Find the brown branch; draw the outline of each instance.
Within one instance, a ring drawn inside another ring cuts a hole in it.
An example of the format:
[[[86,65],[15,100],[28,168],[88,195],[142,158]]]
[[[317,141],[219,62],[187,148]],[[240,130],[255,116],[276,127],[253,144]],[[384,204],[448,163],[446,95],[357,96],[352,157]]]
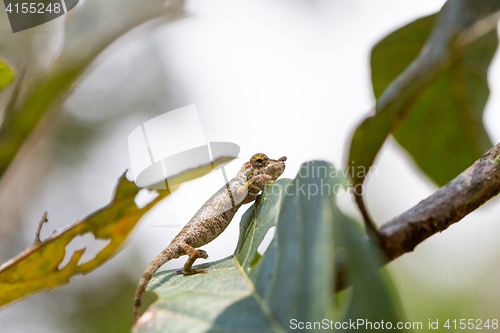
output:
[[[491,149],[471,166],[454,179],[427,198],[409,210],[377,229],[382,241],[382,247],[386,257],[386,263],[391,261],[408,252],[412,251],[419,244],[431,236],[448,228],[451,224],[456,223],[490,199],[500,193],[500,143]],[[346,287],[345,257],[338,255],[336,291]]]
[[[497,144],[472,165],[458,176],[429,197],[421,202],[411,209],[382,226],[378,230],[382,237],[384,250],[389,261],[393,260],[405,253],[411,251],[419,244],[429,237],[448,228],[452,224],[457,222],[500,192],[500,144]]]

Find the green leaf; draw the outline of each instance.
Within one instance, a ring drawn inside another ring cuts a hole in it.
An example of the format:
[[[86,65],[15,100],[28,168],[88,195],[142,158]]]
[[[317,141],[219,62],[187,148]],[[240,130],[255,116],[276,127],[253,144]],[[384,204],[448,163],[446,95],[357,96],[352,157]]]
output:
[[[362,183],[379,150],[389,134],[393,134],[398,141],[411,155],[422,170],[439,185],[443,185],[465,169],[492,146],[482,123],[482,115],[489,92],[486,77],[487,70],[498,44],[496,29],[500,7],[500,2],[495,0],[474,1],[470,0],[449,0],[439,14],[419,19],[389,35],[373,49],[371,59],[373,88],[377,99],[376,114],[366,119],[356,130],[351,143],[349,161],[357,170],[354,180],[355,185]]]
[[[5,116],[0,128],[0,177],[2,176],[24,143],[43,118],[49,119],[58,112],[62,104],[69,95],[73,86],[81,76],[85,73],[92,63],[109,45],[132,29],[148,21],[167,14],[171,17],[177,13],[182,5],[182,1],[177,0],[169,2],[170,6],[166,6],[164,0],[150,0],[146,7],[144,3],[132,0],[89,0],[80,2],[77,7],[65,16],[64,38],[59,56],[54,59],[50,68],[40,73],[32,73],[33,80],[23,82],[25,93],[19,98],[15,95],[5,112]]]
[[[101,265],[117,252],[130,232],[142,216],[157,203],[171,193],[170,189],[159,190],[159,195],[153,200],[142,208],[138,208],[134,201],[139,189],[134,183],[127,180],[124,173],[119,180],[111,203],[83,219],[51,235],[47,240],[34,244],[19,255],[0,266],[0,306],[43,289],[51,289],[61,284],[69,282],[70,277],[76,274],[85,274]],[[79,261],[86,248],[75,251],[69,262],[63,267],[59,268],[66,254],[66,247],[76,236],[92,233],[96,239],[109,240],[109,244],[96,254],[95,258],[80,264]],[[169,183],[177,185],[204,175],[212,170],[212,165],[205,165],[184,172],[169,179]],[[221,157],[214,162],[214,167],[233,158]]]
[[[366,309],[355,312],[371,318],[390,320],[396,317],[390,294],[378,271],[375,253],[370,249],[355,224],[336,207],[334,190],[342,187],[336,178],[329,176],[336,171],[331,165],[324,162],[309,162],[302,166],[295,180],[283,179],[267,184],[258,203],[247,210],[241,221],[240,238],[234,255],[215,262],[197,266],[208,269],[208,273],[189,276],[176,275],[176,270],[165,271],[155,274],[148,287],[158,295],[158,300],[152,304],[135,325],[133,332],[277,332],[292,331],[293,322],[314,322],[342,320],[343,313],[337,310],[334,291],[334,260],[335,248],[342,248],[347,252],[349,273],[355,288],[363,297],[353,296],[351,305],[355,308],[362,302]],[[257,250],[267,232],[275,226],[275,237],[263,255],[257,255]]]
[[[5,61],[0,58],[0,90],[6,87],[7,86],[13,81],[14,77],[14,73],[11,68],[7,65]]]
[[[367,322],[380,322],[382,318],[386,322],[391,322],[394,329],[402,314],[398,312],[396,304],[400,304],[392,282],[390,278],[387,274],[380,274],[379,269],[382,265],[381,259],[377,254],[377,248],[366,240],[362,238],[360,232],[353,223],[347,219],[341,219],[336,225],[336,237],[348,254],[347,263],[349,273],[349,277],[353,286],[352,299],[348,305],[348,309],[344,321],[352,320],[353,321],[363,320],[361,327],[368,331]]]

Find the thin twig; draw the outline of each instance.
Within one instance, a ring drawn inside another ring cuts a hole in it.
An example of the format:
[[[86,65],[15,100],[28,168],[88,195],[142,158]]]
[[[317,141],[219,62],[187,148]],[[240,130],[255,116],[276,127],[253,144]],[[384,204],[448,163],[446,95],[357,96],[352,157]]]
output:
[[[35,238],[34,245],[41,243],[40,235],[42,227],[44,223],[48,222],[47,215],[48,214],[46,210],[43,215],[39,223],[36,233]]]
[[[355,193],[355,198],[356,202],[364,220],[366,229],[369,236],[379,247],[383,248],[384,245],[382,237],[379,233],[366,208],[361,193]]]

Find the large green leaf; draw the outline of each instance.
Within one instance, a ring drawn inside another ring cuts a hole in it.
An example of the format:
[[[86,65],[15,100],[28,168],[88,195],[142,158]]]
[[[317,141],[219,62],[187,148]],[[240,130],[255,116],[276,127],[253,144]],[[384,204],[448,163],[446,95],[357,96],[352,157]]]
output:
[[[387,37],[373,49],[371,62],[373,87],[377,98],[376,114],[366,119],[356,130],[351,143],[349,160],[359,171],[361,167],[365,172],[355,172],[354,184],[362,183],[380,148],[389,134],[393,133],[398,141],[413,157],[418,165],[439,185],[445,184],[471,164],[492,145],[482,124],[482,115],[489,92],[486,77],[487,70],[498,43],[496,32],[500,0],[449,0],[438,15],[422,18],[398,30]]]
[[[85,274],[101,265],[117,252],[130,232],[142,216],[157,203],[171,193],[170,189],[160,190],[158,196],[142,208],[138,208],[134,200],[140,189],[132,182],[126,179],[124,174],[119,180],[111,203],[83,219],[53,234],[47,239],[41,242],[37,242],[16,257],[0,266],[0,306],[38,291],[54,288],[61,284],[69,282],[70,277],[76,274]],[[91,232],[96,239],[109,240],[109,244],[99,251],[93,259],[83,263],[79,262],[86,249],[85,248],[75,251],[67,264],[60,268],[66,253],[66,246],[77,237]],[[222,157],[214,161],[213,165],[204,165],[181,173],[169,179],[169,184],[177,184],[197,178],[211,171],[213,167],[232,159],[227,157]]]
[[[332,166],[324,162],[309,162],[302,166],[295,180],[283,179],[267,184],[258,203],[247,210],[241,221],[240,239],[234,255],[218,261],[197,266],[208,269],[208,273],[189,276],[176,275],[175,269],[158,273],[152,279],[148,287],[158,295],[159,299],[143,314],[134,327],[134,332],[281,332],[293,330],[294,325],[300,322],[321,322],[326,323],[357,318],[362,314],[366,320],[397,320],[389,290],[378,271],[376,254],[362,236],[355,223],[345,216],[336,206],[334,191],[342,187],[336,178],[330,176],[334,170]],[[346,252],[350,278],[355,286],[350,309],[345,318],[344,311],[337,310],[343,306],[336,303],[334,291],[334,253],[342,248]],[[264,254],[259,254],[257,250],[267,232],[273,225],[276,229],[274,238]]]

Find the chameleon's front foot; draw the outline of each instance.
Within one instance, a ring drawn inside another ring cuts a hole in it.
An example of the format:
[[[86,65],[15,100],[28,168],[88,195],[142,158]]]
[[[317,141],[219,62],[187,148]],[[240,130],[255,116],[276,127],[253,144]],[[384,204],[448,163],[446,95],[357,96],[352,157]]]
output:
[[[200,249],[196,251],[198,251],[197,259],[198,258],[207,259],[208,257],[208,255],[206,251]]]

